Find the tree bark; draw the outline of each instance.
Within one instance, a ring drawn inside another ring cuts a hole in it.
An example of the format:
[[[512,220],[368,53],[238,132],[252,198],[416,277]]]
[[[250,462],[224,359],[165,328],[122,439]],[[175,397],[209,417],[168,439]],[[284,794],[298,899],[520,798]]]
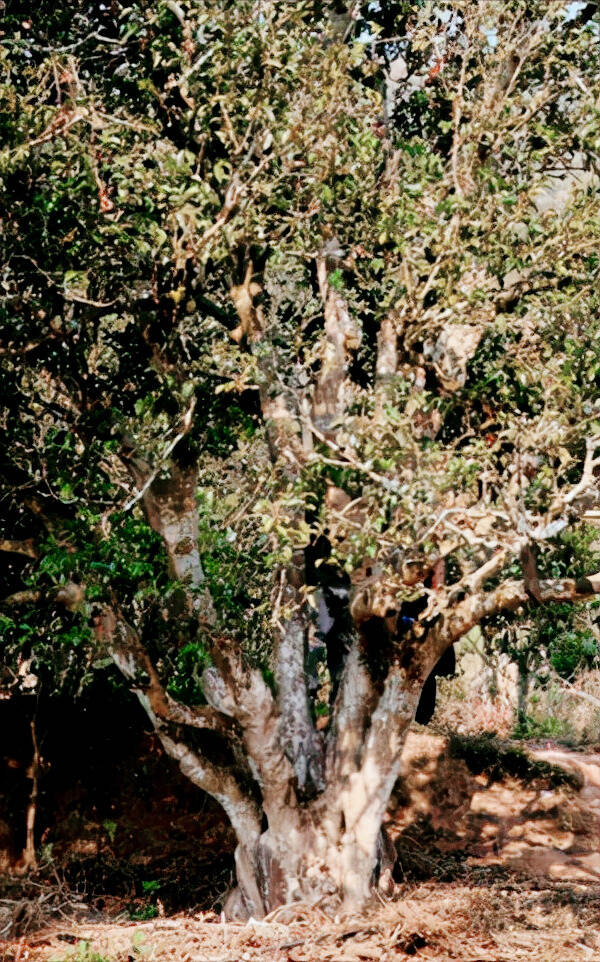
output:
[[[290,570],[281,572],[281,581],[277,599],[278,614],[275,619],[275,674],[278,706],[281,717],[281,738],[286,754],[294,768],[296,787],[302,797],[324,790],[324,765],[322,741],[315,729],[311,715],[306,678],[307,618],[305,601],[302,597],[300,588],[304,574],[299,566],[290,566]],[[287,614],[279,613],[287,608]]]

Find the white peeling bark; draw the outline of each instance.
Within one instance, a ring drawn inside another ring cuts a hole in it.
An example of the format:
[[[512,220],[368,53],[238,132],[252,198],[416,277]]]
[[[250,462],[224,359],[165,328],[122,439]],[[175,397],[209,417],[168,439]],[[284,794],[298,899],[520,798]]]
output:
[[[271,691],[258,671],[243,664],[242,654],[231,639],[215,639],[210,632],[206,639],[215,667],[204,673],[205,695],[224,720],[233,719],[241,726],[241,736],[249,767],[262,793],[264,809],[270,819],[276,820],[287,804],[293,803],[293,772],[282,750],[279,737],[280,718]],[[204,578],[198,550],[198,534],[196,501],[197,471],[195,466],[185,469],[175,466],[169,479],[153,482],[144,498],[144,502],[150,523],[163,537],[173,572],[190,587],[197,588],[203,584]],[[208,592],[192,595],[193,610],[210,622],[214,620],[214,609]],[[182,705],[179,720],[186,725],[190,721],[184,719]]]
[[[371,719],[371,725],[364,746],[359,770],[349,776],[347,786],[341,791],[340,804],[344,817],[345,831],[342,841],[342,866],[344,898],[349,907],[359,906],[368,898],[378,857],[378,845],[383,819],[393,787],[399,775],[401,755],[405,737],[417,707],[421,686],[408,686],[405,672],[396,666],[392,666],[385,683],[383,692]]]
[[[300,793],[304,793],[311,784],[320,788],[322,784],[322,767],[320,742],[311,718],[305,668],[305,603],[298,589],[290,583],[290,571],[295,585],[301,585],[304,579],[303,557],[297,557],[289,568],[280,570],[279,584],[274,595],[274,608],[273,625],[275,648],[275,678],[277,689],[277,705],[280,718],[279,741],[291,766],[292,779]],[[261,368],[264,380],[260,396],[272,461],[291,482],[297,475],[299,467],[310,452],[312,437],[292,414],[273,370],[263,364]]]
[[[281,719],[281,739],[285,752],[293,767],[297,787],[300,793],[320,791],[324,788],[324,764],[322,740],[314,727],[309,704],[305,661],[306,651],[306,627],[307,621],[304,602],[299,591],[290,584],[286,572],[282,572],[276,607],[279,617],[275,617],[276,648],[275,659],[275,676],[277,688],[277,702]],[[303,576],[298,568],[292,568],[292,576],[299,580]]]
[[[317,274],[320,292],[324,305],[325,334],[321,360],[321,367],[315,388],[313,403],[313,419],[318,428],[327,432],[336,420],[344,414],[347,406],[347,369],[351,352],[357,349],[360,343],[360,333],[356,323],[349,313],[345,299],[328,282],[326,260],[320,257],[317,261]]]
[[[423,635],[398,639],[395,657],[407,656],[412,645],[409,667],[393,662],[378,699],[357,644],[349,655],[336,706],[327,790],[310,803],[298,804],[294,789],[294,771],[281,745],[281,717],[271,693],[260,674],[244,666],[240,651],[227,639],[214,649],[221,708],[226,707],[242,730],[245,749],[263,796],[262,811],[233,770],[216,766],[199,757],[177,729],[169,730],[152,706],[164,707],[155,673],[148,672],[134,635],[126,627],[113,646],[114,658],[123,672],[137,687],[137,694],[169,755],[176,760],[187,777],[218,800],[229,817],[240,842],[235,854],[239,887],[228,902],[227,911],[232,917],[261,917],[282,903],[300,900],[315,904],[342,898],[347,910],[360,909],[370,897],[379,871],[390,881],[393,853],[387,853],[381,826],[389,798],[398,774],[405,736],[417,706],[423,678],[439,657],[442,650],[482,619],[500,610],[514,610],[529,600],[525,582],[509,580],[489,592],[477,591],[451,606]],[[600,578],[596,574],[587,579],[540,582],[542,600],[586,601],[600,588]],[[293,693],[288,692],[285,700],[294,705]],[[269,826],[262,832],[263,812]],[[139,685],[140,669],[147,680]],[[299,649],[297,638],[292,645],[294,653]]]

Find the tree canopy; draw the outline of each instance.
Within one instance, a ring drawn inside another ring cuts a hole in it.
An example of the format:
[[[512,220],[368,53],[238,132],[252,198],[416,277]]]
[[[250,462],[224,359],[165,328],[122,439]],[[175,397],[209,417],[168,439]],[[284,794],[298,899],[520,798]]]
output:
[[[591,599],[600,585],[584,517],[596,501],[600,455],[599,184],[600,21],[595,4],[466,2],[277,3],[272,0],[178,0],[30,5],[6,0],[0,40],[0,216],[2,221],[0,531],[7,578],[0,616],[3,690],[79,690],[93,672],[119,669],[139,694],[168,749],[197,783],[223,801],[240,839],[259,836],[262,805],[273,833],[284,795],[302,808],[341,784],[347,835],[360,818],[348,800],[360,777],[371,778],[377,832],[397,767],[401,728],[413,714],[423,682],[444,650],[472,626],[541,605]],[[270,896],[244,889],[245,906],[256,914],[278,901],[271,872]],[[179,738],[182,724],[192,727],[195,741]],[[357,898],[365,880],[346,886]]]

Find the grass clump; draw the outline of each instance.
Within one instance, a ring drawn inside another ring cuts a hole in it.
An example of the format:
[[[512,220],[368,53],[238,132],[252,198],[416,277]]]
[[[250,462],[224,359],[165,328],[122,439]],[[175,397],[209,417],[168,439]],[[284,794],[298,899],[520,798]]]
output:
[[[577,773],[569,771],[545,761],[532,758],[523,747],[512,742],[502,740],[492,733],[486,733],[475,735],[452,734],[450,738],[449,750],[452,757],[463,759],[473,774],[486,773],[492,781],[498,781],[507,775],[519,778],[522,782],[530,782],[541,779],[545,781],[553,788],[565,785],[579,790],[582,786],[581,778]]]

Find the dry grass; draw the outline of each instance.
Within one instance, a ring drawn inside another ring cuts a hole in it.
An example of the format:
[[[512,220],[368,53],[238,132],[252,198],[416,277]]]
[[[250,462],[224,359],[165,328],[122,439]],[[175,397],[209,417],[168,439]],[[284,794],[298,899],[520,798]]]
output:
[[[218,915],[207,914],[134,923],[117,922],[61,924],[33,939],[7,944],[0,951],[1,962],[46,962],[51,959],[84,962],[129,962],[136,959],[154,962],[357,962],[374,959],[383,962],[400,959],[460,960],[464,962],[576,962],[600,959],[600,886],[547,886],[537,890],[519,882],[481,886],[426,884],[399,892],[396,900],[378,905],[363,917],[331,919],[317,908],[282,907],[263,922],[222,923]]]
[[[457,676],[449,679],[438,679],[438,695],[433,725],[440,730],[467,735],[476,735],[490,731],[505,739],[510,736],[517,726],[517,699],[514,666],[500,663],[494,676],[499,689],[494,696],[489,691],[489,669],[477,675],[464,673],[459,669]],[[556,677],[545,686],[532,685],[527,704],[527,714],[533,724],[539,731],[573,745],[588,745],[600,744],[600,707],[586,698],[586,694],[600,702],[600,669],[581,672],[572,686],[565,685]]]
[[[541,718],[552,717],[563,725],[566,731],[570,731],[575,742],[591,744],[600,744],[600,708],[579,695],[580,692],[591,696],[600,702],[600,670],[591,670],[581,673],[570,688],[563,690],[556,686],[549,686],[542,694],[538,703],[532,707],[532,716]]]
[[[459,733],[465,735],[477,735],[488,732],[504,738],[509,737],[516,725],[516,713],[514,707],[505,700],[499,698],[493,699],[487,692],[465,697],[453,680],[443,680],[439,682],[441,694],[434,718],[436,727],[443,731]]]

